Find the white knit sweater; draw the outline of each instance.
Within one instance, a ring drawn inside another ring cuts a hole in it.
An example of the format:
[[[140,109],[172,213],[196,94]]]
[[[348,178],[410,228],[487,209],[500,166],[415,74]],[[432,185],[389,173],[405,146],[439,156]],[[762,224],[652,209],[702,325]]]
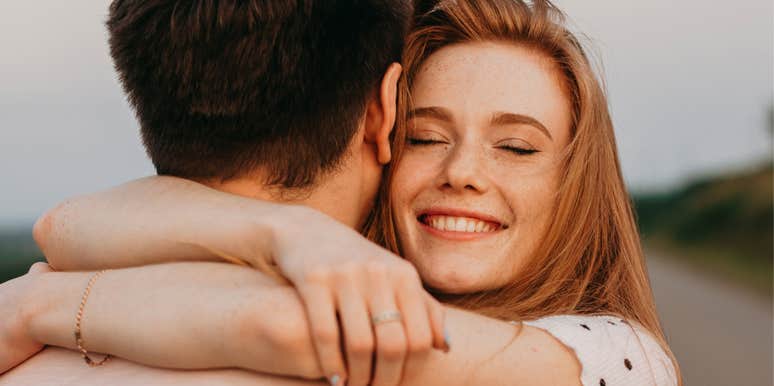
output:
[[[583,386],[674,386],[678,384],[674,368],[670,359],[650,333],[636,323],[630,323],[614,316],[593,316],[559,315],[524,322],[524,324],[545,330],[573,351],[582,367],[581,382]]]

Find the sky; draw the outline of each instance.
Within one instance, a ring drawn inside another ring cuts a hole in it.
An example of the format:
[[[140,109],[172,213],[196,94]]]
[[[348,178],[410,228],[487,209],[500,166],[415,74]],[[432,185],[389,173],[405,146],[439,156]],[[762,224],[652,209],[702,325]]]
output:
[[[640,192],[671,189],[698,177],[748,168],[771,160],[772,138],[767,128],[767,109],[774,99],[774,3],[770,0],[737,0],[730,2],[699,0],[557,0],[576,31],[582,32],[596,57],[608,91],[624,175],[631,190]],[[0,1],[0,186],[0,226],[29,223],[50,207],[68,197],[104,189],[154,172],[142,147],[133,113],[126,103],[109,58],[104,25],[109,0],[56,1]]]

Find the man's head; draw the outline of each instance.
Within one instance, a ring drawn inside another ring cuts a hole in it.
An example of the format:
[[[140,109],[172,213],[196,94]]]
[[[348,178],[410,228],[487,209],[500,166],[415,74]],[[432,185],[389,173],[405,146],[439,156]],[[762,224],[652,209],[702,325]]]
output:
[[[375,159],[383,163],[389,160],[388,136],[394,119],[394,84],[400,69],[390,64],[398,61],[412,12],[411,1],[369,0],[250,0],[246,1],[190,0],[116,0],[111,5],[108,26],[112,56],[130,102],[136,110],[146,148],[159,174],[217,183],[237,179],[251,178],[262,186],[288,190],[313,190],[331,175],[347,170],[370,174],[362,178],[375,181],[372,171],[380,168],[345,165],[349,162],[360,163]],[[374,156],[363,156],[361,149],[373,149]],[[355,186],[371,191],[376,187]]]

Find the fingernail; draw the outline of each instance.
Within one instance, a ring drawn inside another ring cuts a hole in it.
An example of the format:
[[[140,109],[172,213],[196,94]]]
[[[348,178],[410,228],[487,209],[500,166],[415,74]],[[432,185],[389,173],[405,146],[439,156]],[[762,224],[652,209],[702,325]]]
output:
[[[329,381],[332,386],[336,386],[338,385],[340,380],[340,376],[336,374],[334,374],[334,375],[330,377]]]
[[[444,352],[449,352],[451,347],[450,341],[450,339],[451,341],[449,332],[447,328],[444,328],[444,343],[445,345]]]

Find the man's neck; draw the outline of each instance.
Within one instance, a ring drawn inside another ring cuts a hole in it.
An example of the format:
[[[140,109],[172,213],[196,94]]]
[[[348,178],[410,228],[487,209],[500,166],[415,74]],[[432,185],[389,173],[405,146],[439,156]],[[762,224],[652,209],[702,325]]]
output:
[[[322,183],[317,184],[313,187],[305,189],[286,189],[269,186],[262,183],[262,178],[253,176],[237,178],[223,182],[203,182],[209,186],[218,190],[245,197],[287,204],[304,205],[320,211],[350,227],[357,228],[361,225],[363,208],[358,204],[360,197],[357,186],[352,186],[346,175],[340,175],[327,176]]]

